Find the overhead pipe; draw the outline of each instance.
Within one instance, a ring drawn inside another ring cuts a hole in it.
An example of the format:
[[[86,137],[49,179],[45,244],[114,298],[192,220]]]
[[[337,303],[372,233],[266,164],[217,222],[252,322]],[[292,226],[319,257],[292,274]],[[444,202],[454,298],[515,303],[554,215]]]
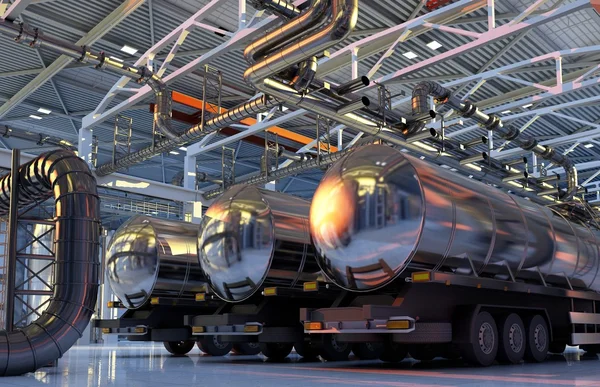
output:
[[[99,199],[95,179],[86,163],[72,152],[64,150],[56,150],[41,155],[20,167],[18,172],[20,181],[18,204],[20,208],[45,200],[54,195],[56,208],[54,283],[53,293],[47,308],[39,318],[24,328],[10,332],[0,331],[0,376],[14,376],[35,371],[61,357],[83,334],[95,309],[99,283],[100,264],[99,260],[100,232],[101,225]],[[8,213],[10,198],[10,184],[12,172],[0,179],[0,217]]]
[[[285,48],[280,52],[271,55],[262,62],[252,66],[243,74],[246,80],[267,95],[273,97],[280,104],[286,104],[307,110],[311,112],[331,119],[344,126],[376,137],[388,143],[423,154],[423,150],[416,145],[409,143],[395,135],[392,131],[384,131],[379,123],[362,117],[354,113],[349,113],[342,115],[337,113],[337,105],[319,99],[310,94],[299,93],[293,88],[281,82],[268,78],[268,76],[280,73],[293,63],[298,63],[325,50],[342,41],[350,34],[356,24],[358,13],[358,0],[332,0],[332,6],[329,15],[331,15],[329,23],[306,39]],[[316,161],[312,160],[306,163],[298,164],[284,169],[271,172],[269,176],[288,176],[298,171],[321,166]],[[514,190],[514,188],[506,185],[498,178],[491,176],[484,172],[472,171],[472,176],[476,178],[484,178],[491,183],[504,188]],[[438,160],[443,160],[444,164],[454,168],[461,168],[460,164],[452,158],[441,156]],[[266,177],[256,176],[239,183],[254,184],[261,184]],[[526,191],[518,193],[536,202],[543,202],[537,196]],[[221,190],[214,190],[206,193],[210,198],[219,194]]]
[[[305,153],[297,153],[291,152],[286,149],[282,146],[279,146],[277,152],[278,157],[284,158],[289,160],[301,162],[309,160],[313,158],[309,155]]]
[[[139,84],[148,84],[154,92],[156,101],[154,114],[155,126],[168,138],[175,141],[180,137],[172,127],[171,112],[171,98],[166,85],[162,79],[145,66],[138,67],[130,66],[107,57],[104,52],[94,53],[88,46],[78,46],[63,40],[43,34],[39,28],[32,27],[27,24],[0,19],[0,32],[6,34],[18,43],[25,44],[33,48],[44,49],[74,58],[79,62],[94,65],[96,69],[109,71],[124,76],[135,78]]]
[[[36,133],[28,131],[24,131],[12,128],[5,125],[3,133],[1,133],[1,137],[8,138],[13,137],[34,142],[40,146],[48,144],[63,148],[68,150],[75,151],[77,150],[77,147],[73,145],[73,144],[66,140],[51,136],[48,136],[40,133]]]
[[[541,145],[534,137],[521,133],[516,127],[504,127],[502,121],[498,116],[491,114],[487,114],[479,110],[477,106],[468,101],[464,101],[453,95],[451,91],[437,83],[432,81],[425,81],[420,83],[413,89],[412,100],[412,108],[413,116],[417,116],[422,114],[429,109],[429,104],[428,97],[432,96],[442,103],[446,104],[460,113],[463,117],[472,118],[487,129],[497,133],[504,139],[513,142],[524,150],[533,152],[542,158],[551,162],[564,168],[567,178],[567,183],[568,187],[565,193],[561,196],[561,200],[567,201],[572,199],[576,194],[578,190],[577,171],[573,162],[567,157],[557,152],[551,147]]]
[[[115,161],[115,163],[109,162],[98,167],[95,171],[98,176],[104,176],[115,172],[122,168],[126,168],[149,159],[161,153],[168,152],[177,148],[182,144],[193,142],[249,117],[253,117],[267,109],[277,106],[277,102],[272,100],[265,96],[263,96],[257,99],[251,100],[205,122],[203,128],[201,124],[193,126],[187,130],[180,136],[178,141],[167,139],[158,142],[154,145],[129,154]]]
[[[341,105],[337,108],[336,113],[342,115],[354,112],[363,108],[368,108],[370,105],[370,98],[364,96],[357,99]]]
[[[488,142],[488,140],[486,136],[480,136],[482,137],[478,138],[475,139],[462,144],[463,148],[466,149],[471,148],[478,145],[482,144],[486,145]]]
[[[348,94],[353,93],[362,89],[370,85],[370,79],[366,76],[362,76],[341,85],[336,88],[337,94],[341,96]]]

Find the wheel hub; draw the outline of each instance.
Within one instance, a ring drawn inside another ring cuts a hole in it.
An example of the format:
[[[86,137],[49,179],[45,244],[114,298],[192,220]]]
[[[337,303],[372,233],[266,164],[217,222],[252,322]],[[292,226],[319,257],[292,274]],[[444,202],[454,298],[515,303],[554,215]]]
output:
[[[340,345],[332,334],[331,340],[331,344],[333,349],[338,352],[343,352],[346,348],[348,344],[347,343],[341,344]]]
[[[478,337],[480,349],[484,354],[489,355],[493,350],[495,343],[495,336],[492,327],[489,323],[485,322],[480,326]]]
[[[547,334],[546,330],[543,325],[540,324],[535,327],[534,334],[534,340],[536,348],[538,351],[542,352],[546,349],[547,343]]]
[[[219,336],[213,336],[212,339],[212,341],[215,347],[219,349],[224,349],[226,348],[228,344],[226,343],[221,342],[218,337]]]
[[[517,324],[512,324],[509,330],[509,335],[508,335],[510,346],[513,352],[517,353],[520,352],[523,347],[523,333],[521,327]]]

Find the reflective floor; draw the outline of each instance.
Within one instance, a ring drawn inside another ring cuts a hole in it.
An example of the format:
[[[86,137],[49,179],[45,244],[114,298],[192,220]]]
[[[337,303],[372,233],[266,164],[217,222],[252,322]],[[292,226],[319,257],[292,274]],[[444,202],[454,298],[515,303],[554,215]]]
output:
[[[356,386],[515,386],[600,386],[600,361],[598,357],[588,357],[571,347],[564,356],[553,356],[544,363],[507,366],[496,365],[488,368],[465,367],[462,363],[437,360],[422,363],[410,360],[392,365],[376,361],[366,362],[353,360],[339,363],[305,362],[296,355],[292,355],[282,363],[267,362],[262,356],[244,357],[231,355],[223,358],[214,358],[202,355],[196,348],[187,357],[171,357],[160,344],[125,344],[116,345],[72,347],[55,368],[47,368],[25,376],[0,379],[0,386],[125,386],[129,387],[188,386],[296,386],[300,387],[333,385]]]

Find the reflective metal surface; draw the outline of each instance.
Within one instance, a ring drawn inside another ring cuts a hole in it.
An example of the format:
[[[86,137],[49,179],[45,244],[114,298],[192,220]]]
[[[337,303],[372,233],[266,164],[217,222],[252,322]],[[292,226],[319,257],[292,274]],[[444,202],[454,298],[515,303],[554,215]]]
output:
[[[308,218],[310,203],[299,198],[250,186],[237,185],[227,191],[209,207],[203,219],[198,243],[200,263],[214,292],[222,299],[233,302],[242,301],[250,297],[263,286],[296,286],[300,279],[314,280],[319,269],[313,257],[308,227]]]
[[[206,282],[198,262],[197,250],[198,225],[179,221],[172,221],[139,215],[131,218],[116,231],[109,244],[106,256],[107,278],[112,290],[127,308],[138,308],[145,304],[152,296],[180,297],[186,295],[191,296],[201,291]]]
[[[54,290],[52,298],[47,308],[38,319],[22,329],[10,332],[0,331],[0,375],[18,375],[36,370],[58,359],[81,337],[90,320],[96,304],[99,281],[99,263],[100,213],[96,182],[86,163],[72,152],[63,149],[44,154],[25,164],[19,169],[20,179],[19,206],[26,206],[45,199],[54,194],[56,211],[55,246]],[[10,174],[0,179],[0,215],[6,215],[10,200]]]
[[[566,275],[573,286],[600,291],[598,232],[568,221],[550,209],[411,157],[393,148],[381,145],[368,145],[352,152],[332,166],[317,189],[311,206],[310,227],[320,266],[333,281],[346,289],[364,291],[380,288],[391,282],[411,263],[434,269],[445,269],[467,274],[474,270],[479,273],[508,273],[502,266],[508,264],[515,275],[522,271],[540,271],[548,282],[557,281],[564,285]]]

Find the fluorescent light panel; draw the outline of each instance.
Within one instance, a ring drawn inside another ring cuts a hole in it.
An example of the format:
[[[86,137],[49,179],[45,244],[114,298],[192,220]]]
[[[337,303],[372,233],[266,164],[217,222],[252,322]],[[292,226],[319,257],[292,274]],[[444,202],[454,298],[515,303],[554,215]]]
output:
[[[525,109],[526,109],[534,105],[532,103],[528,103],[530,104],[527,104],[523,106],[521,107]]]
[[[120,62],[122,63],[123,61],[123,59],[113,56],[110,56],[109,58],[115,61]]]
[[[121,52],[122,51],[130,55],[134,55],[138,50],[134,48],[127,45],[125,45],[121,48]]]
[[[182,147],[184,146],[178,148],[183,151],[187,151],[187,147]]]
[[[42,117],[35,115],[29,115],[29,117],[34,119],[41,120],[42,118]]]
[[[170,151],[169,153],[175,155],[179,155],[179,152],[174,151]]]
[[[504,110],[506,111],[502,111],[501,114],[506,114],[511,113],[511,110]]]
[[[50,114],[52,111],[50,109],[42,108],[41,107],[37,110],[39,113],[46,114]]]
[[[411,51],[409,51],[402,54],[402,55],[408,58],[409,59],[414,59],[418,57],[418,55]]]
[[[427,44],[427,45],[430,49],[435,50],[440,49],[438,48],[442,47],[442,44],[434,40]]]
[[[594,147],[594,144],[588,143],[589,144],[585,144],[584,147],[589,149],[590,148]]]

